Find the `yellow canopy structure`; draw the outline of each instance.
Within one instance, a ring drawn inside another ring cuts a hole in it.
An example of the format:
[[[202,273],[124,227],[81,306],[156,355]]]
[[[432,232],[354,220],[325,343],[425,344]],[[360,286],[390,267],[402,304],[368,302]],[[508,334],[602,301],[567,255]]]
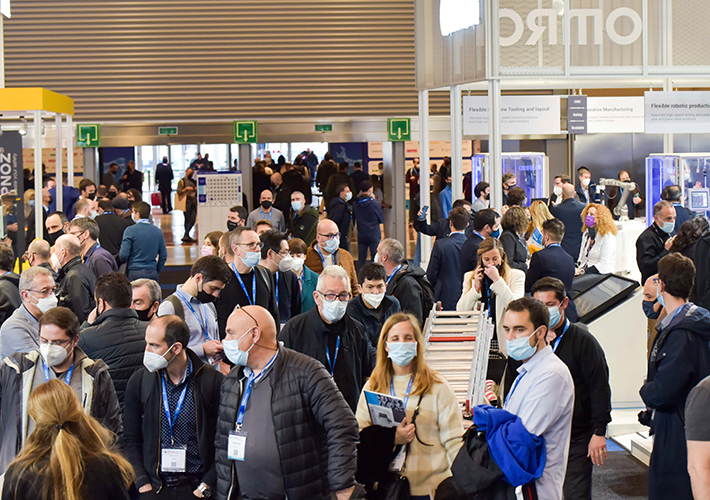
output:
[[[7,112],[13,111],[22,112],[39,110],[51,113],[56,113],[74,116],[74,101],[70,97],[42,88],[2,88],[0,91],[0,110]]]

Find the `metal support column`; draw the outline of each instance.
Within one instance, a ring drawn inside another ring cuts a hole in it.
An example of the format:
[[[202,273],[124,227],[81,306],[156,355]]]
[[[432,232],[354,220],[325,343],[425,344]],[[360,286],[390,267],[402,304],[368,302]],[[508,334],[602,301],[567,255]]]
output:
[[[43,141],[41,132],[42,126],[42,120],[41,111],[35,109],[34,114],[34,156],[35,204],[36,202],[35,218],[36,238],[44,239],[44,228],[43,210],[40,209],[42,201],[42,179],[43,175],[42,166],[42,145]],[[57,192],[61,191],[62,188],[61,184],[57,184]]]
[[[238,168],[242,175],[242,185],[243,195],[249,202],[248,206],[250,210],[254,209],[252,197],[253,184],[252,179],[252,167],[253,163],[252,152],[252,148],[251,144],[239,144],[238,157]],[[244,205],[244,201],[242,201],[242,205]]]
[[[452,200],[463,198],[462,145],[463,137],[462,106],[461,85],[452,85],[450,92],[450,102],[451,136],[452,194]]]
[[[74,136],[73,119],[71,115],[67,115],[66,119],[67,129],[67,168],[68,172],[67,174],[68,184],[73,187],[74,183]],[[96,164],[98,165],[98,161]]]
[[[419,91],[419,128],[420,134],[419,138],[420,174],[420,207],[430,206],[431,202],[431,193],[429,179],[430,168],[429,145],[429,97],[428,90]],[[432,240],[430,236],[421,234],[421,262],[422,266],[428,262],[432,247]],[[432,219],[429,211],[426,216],[428,222]]]
[[[383,181],[386,198],[393,208],[385,211],[385,233],[386,237],[395,239],[406,244],[408,227],[406,209],[405,170],[405,143],[401,141],[383,143]],[[407,250],[405,246],[405,255]]]
[[[500,117],[501,95],[500,79],[490,79],[488,83],[489,111],[489,162],[487,175],[488,175],[491,190],[490,195],[490,206],[500,214],[502,207],[502,195],[503,191],[502,186],[502,143]]]
[[[63,203],[63,155],[62,132],[63,124],[62,119],[62,115],[56,112],[55,117],[55,133],[56,139],[55,154],[56,162],[55,179],[57,187],[56,189],[57,209],[63,211],[64,204]],[[36,200],[39,199],[36,195]]]

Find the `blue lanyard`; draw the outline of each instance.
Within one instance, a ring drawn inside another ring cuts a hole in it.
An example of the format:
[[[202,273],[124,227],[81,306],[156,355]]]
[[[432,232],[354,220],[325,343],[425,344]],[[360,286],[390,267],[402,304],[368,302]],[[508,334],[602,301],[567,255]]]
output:
[[[473,234],[475,234],[476,235],[483,240],[487,239],[482,235],[482,234],[475,230],[474,229]]]
[[[111,211],[104,211],[102,215],[109,214],[117,215],[114,213],[116,212]]]
[[[209,326],[208,319],[206,311],[206,306],[202,303],[202,310],[204,319],[204,323],[191,304],[187,297],[186,298],[181,290],[176,290],[176,294],[180,297],[190,310],[196,319],[202,331],[205,336],[207,341],[211,340],[210,339],[209,332]]]
[[[150,221],[147,219],[141,219],[136,223],[145,224],[150,224]]]
[[[386,281],[386,285],[388,285],[391,280],[396,273],[401,269],[402,265],[400,265],[402,264],[398,265],[396,269],[387,277]]]
[[[88,259],[92,256],[96,249],[100,247],[100,245],[101,244],[97,243],[85,254],[84,261],[84,262],[88,261]]]
[[[559,243],[552,243],[547,246],[547,248],[556,247],[561,247],[561,244]]]
[[[523,372],[517,376],[511,390],[506,396],[504,403],[504,406],[507,405],[509,399],[512,395],[516,389],[519,384],[520,381],[523,377],[526,372]]]
[[[165,381],[164,377],[168,374],[164,374],[161,378],[163,404],[166,417],[170,431],[172,442],[174,445],[174,436],[173,431],[175,423],[179,416],[186,394],[189,382],[186,378],[185,385],[178,400],[175,411],[174,418],[171,417]],[[190,377],[190,367],[188,364],[187,370],[189,370],[186,377]]]
[[[249,305],[255,305],[256,301],[256,273],[255,269],[252,269],[253,274],[252,285],[252,297],[250,297],[246,287],[242,279],[233,262],[232,263],[232,267],[235,274],[249,302]]]
[[[553,345],[553,352],[556,352],[562,338],[568,329],[570,325],[570,321],[566,318],[566,323],[562,333],[558,338],[554,340]]]
[[[326,359],[330,369],[330,374],[333,375],[334,371],[335,363],[336,365],[340,344],[341,338],[342,337],[338,336],[336,342],[336,346],[334,356],[331,364],[331,358],[329,349],[326,345]]]
[[[253,384],[259,380],[264,374],[268,373],[268,370],[274,362],[278,353],[271,358],[271,359],[260,373],[259,375],[255,377],[253,371],[248,377],[240,405],[236,422],[236,430],[239,432],[242,426],[246,410],[253,388]]]
[[[276,297],[277,307],[279,306],[279,272],[278,270],[275,274],[276,284],[276,288],[275,293]]]
[[[404,408],[406,409],[413,383],[414,378],[415,377],[411,376],[407,387],[405,395],[403,399],[404,404]],[[394,386],[394,382],[392,378],[390,386],[390,390],[391,396],[396,397]]]
[[[322,262],[324,269],[326,266],[326,262],[324,257],[318,244],[315,245],[316,250],[318,253]],[[333,261],[333,265],[338,265],[338,250],[336,250],[332,255]]]
[[[272,218],[273,210],[270,210],[268,214],[268,219],[271,223]],[[261,207],[260,206],[259,210],[261,214],[262,218],[262,219],[266,219],[266,217]]]
[[[72,364],[72,365],[67,372],[64,380],[67,385],[70,385],[71,378],[74,370],[74,364]],[[45,382],[49,381],[50,380],[50,376],[49,369],[47,365],[44,360],[43,358],[42,361],[44,373]]]

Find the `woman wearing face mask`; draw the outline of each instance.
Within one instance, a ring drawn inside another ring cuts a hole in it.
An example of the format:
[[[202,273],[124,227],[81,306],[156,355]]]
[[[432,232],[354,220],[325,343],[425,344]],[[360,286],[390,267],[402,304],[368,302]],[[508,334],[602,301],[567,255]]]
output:
[[[506,355],[506,349],[504,340],[505,334],[502,324],[502,318],[509,303],[524,296],[525,273],[517,269],[512,269],[508,264],[507,257],[502,245],[497,239],[487,238],[480,245],[478,251],[478,265],[476,269],[465,274],[463,282],[463,293],[457,304],[457,311],[470,311],[476,302],[480,300],[497,328],[497,338],[492,339],[491,349],[495,350],[499,348]]]
[[[590,204],[585,207],[581,215],[583,223],[583,235],[575,275],[586,274],[606,274],[616,272],[616,255],[617,243],[616,238],[617,228],[609,209],[603,205],[595,204]]]
[[[221,231],[214,231],[209,233],[205,236],[204,243],[201,249],[201,256],[218,255],[219,249],[219,241],[223,234]]]
[[[292,271],[298,278],[301,295],[301,312],[305,313],[315,307],[315,302],[312,294],[315,292],[319,275],[305,266],[305,259],[308,248],[303,240],[299,238],[292,238],[288,243],[290,252],[293,257],[293,262]]]
[[[432,498],[438,485],[451,474],[450,467],[462,445],[463,425],[461,410],[455,394],[446,380],[427,365],[424,357],[425,347],[423,337],[416,318],[409,314],[399,313],[390,317],[385,323],[378,341],[377,363],[359,399],[356,415],[361,432],[359,480],[364,481],[368,489],[386,473],[388,464],[398,453],[401,445],[407,445],[408,451],[405,460],[405,475],[409,481],[412,498],[422,500]],[[407,416],[397,427],[387,428],[373,425],[364,391],[391,395],[403,399]],[[385,466],[378,468],[373,465],[379,463]]]

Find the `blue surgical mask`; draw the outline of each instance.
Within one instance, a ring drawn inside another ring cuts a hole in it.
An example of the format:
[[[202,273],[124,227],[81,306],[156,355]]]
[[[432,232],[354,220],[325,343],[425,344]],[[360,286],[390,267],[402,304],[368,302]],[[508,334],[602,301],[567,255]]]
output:
[[[549,322],[550,328],[553,328],[560,322],[562,315],[560,311],[560,307],[559,306],[557,307],[552,307],[548,308],[549,314],[550,314],[550,318]]]
[[[292,209],[296,212],[300,211],[303,207],[303,203],[300,201],[293,201],[291,205]]]
[[[246,251],[246,257],[242,257],[241,259],[245,266],[252,268],[259,264],[261,257],[261,252],[252,252]]]
[[[659,317],[661,311],[654,311],[654,305],[659,301],[655,300],[653,301],[642,301],[642,307],[645,314],[647,318],[654,320]]]
[[[254,344],[246,351],[241,351],[238,346],[239,341],[254,328],[251,328],[246,332],[237,340],[225,340],[222,342],[224,353],[229,360],[230,361],[237,366],[247,366],[248,357],[249,351],[253,348]]]
[[[665,233],[670,234],[674,231],[675,227],[675,223],[673,222],[663,222],[661,228]]]
[[[497,238],[499,237],[501,232],[500,229],[500,228],[495,231],[491,232],[490,235],[493,238]]]
[[[387,342],[387,346],[389,350],[388,355],[392,362],[401,367],[404,367],[410,364],[417,354],[417,342]]]
[[[337,236],[328,240],[324,248],[327,252],[332,254],[333,253],[339,248],[340,242],[340,238]]]
[[[665,306],[662,294],[660,293],[659,292],[659,288],[657,284],[657,300],[659,304],[660,304],[662,308],[665,307]]]
[[[535,335],[536,335],[537,329],[529,336],[512,340],[506,340],[508,355],[515,360],[522,361],[531,358],[535,353],[537,349],[537,343],[531,346],[529,343],[529,339]]]

